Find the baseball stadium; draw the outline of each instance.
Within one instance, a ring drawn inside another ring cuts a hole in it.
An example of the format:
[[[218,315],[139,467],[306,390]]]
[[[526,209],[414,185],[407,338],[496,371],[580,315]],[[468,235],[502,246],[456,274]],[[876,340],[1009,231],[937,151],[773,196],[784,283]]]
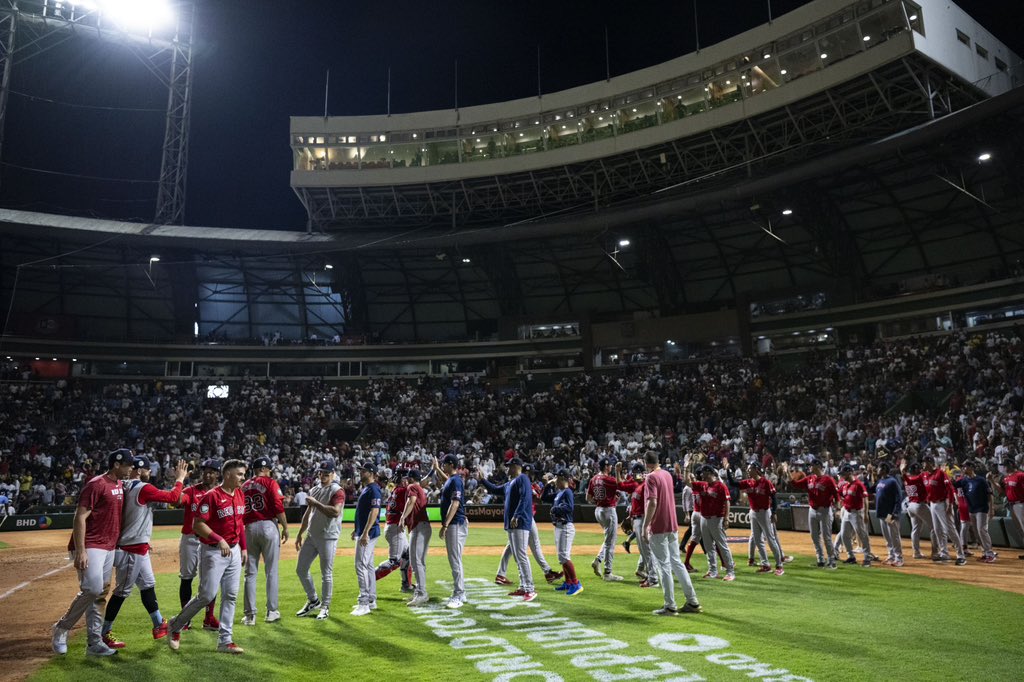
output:
[[[964,680],[1024,680],[1020,614],[1024,611],[1024,69],[1015,4],[962,0],[751,0],[495,4],[236,0],[0,0],[0,680],[460,679],[498,682]]]

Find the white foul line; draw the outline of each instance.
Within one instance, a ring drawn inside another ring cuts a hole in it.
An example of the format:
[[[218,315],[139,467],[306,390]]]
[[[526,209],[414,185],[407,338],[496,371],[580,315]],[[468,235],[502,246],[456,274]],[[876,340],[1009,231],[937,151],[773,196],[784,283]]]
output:
[[[11,595],[36,581],[49,576],[73,565],[73,561],[63,565],[49,571],[29,581],[24,582],[14,587],[2,594],[0,594],[0,600],[3,600]]]

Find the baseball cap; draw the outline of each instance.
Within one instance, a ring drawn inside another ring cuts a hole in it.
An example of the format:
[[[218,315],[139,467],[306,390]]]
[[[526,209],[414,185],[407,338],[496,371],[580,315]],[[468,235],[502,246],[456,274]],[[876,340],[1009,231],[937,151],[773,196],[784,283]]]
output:
[[[717,470],[713,466],[705,465],[700,468],[699,472],[701,476],[709,474],[717,474]]]
[[[406,471],[406,474],[411,481],[416,482],[420,482],[422,478],[422,474],[419,470],[414,469]]]
[[[559,467],[555,472],[556,477],[566,479],[570,478],[569,470],[564,467]]]
[[[133,460],[133,467],[137,469],[147,469],[151,466],[147,458],[143,456],[135,456]]]
[[[377,474],[377,466],[370,461],[364,461],[360,467],[360,470],[369,472],[375,475]]]
[[[599,469],[603,469],[611,465],[611,460],[606,457],[599,459],[598,465]]]
[[[252,463],[252,470],[258,470],[264,468],[271,468],[271,463],[268,457],[262,456],[254,459]]]
[[[447,454],[442,460],[442,464],[450,465],[454,466],[458,466],[459,460],[457,456],[453,454]]]
[[[530,463],[524,463],[523,466],[523,471],[526,472],[533,472],[534,468],[534,465]]]
[[[134,457],[131,451],[125,447],[111,452],[108,456],[108,466],[112,467],[116,464],[132,461]]]
[[[631,470],[633,474],[639,474],[644,473],[646,469],[645,465],[638,463],[632,465]]]
[[[506,463],[510,466],[518,466],[523,467],[523,460],[518,457],[514,457]]]
[[[319,472],[329,473],[333,473],[335,470],[335,464],[334,460],[330,459],[325,459],[320,463],[319,468]]]
[[[214,458],[210,458],[203,461],[200,467],[204,469],[209,469],[219,471],[222,469],[222,464],[221,460]]]
[[[392,475],[392,481],[397,482],[401,481],[401,479],[408,477],[408,470],[404,469],[395,469]]]
[[[854,468],[854,467],[848,464],[846,464],[841,467],[840,472],[841,473],[848,473],[853,472]]]

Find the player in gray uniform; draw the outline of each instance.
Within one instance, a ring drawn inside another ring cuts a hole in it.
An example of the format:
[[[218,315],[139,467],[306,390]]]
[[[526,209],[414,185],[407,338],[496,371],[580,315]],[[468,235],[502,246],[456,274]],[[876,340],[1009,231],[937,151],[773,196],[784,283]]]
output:
[[[325,460],[319,467],[320,483],[311,490],[307,499],[307,508],[302,520],[295,544],[298,554],[296,571],[307,597],[307,602],[295,615],[302,617],[318,611],[316,620],[324,620],[328,618],[333,589],[333,567],[337,543],[340,536],[345,495],[341,487],[335,480],[335,463],[331,460]],[[313,560],[318,557],[321,571],[322,583],[319,598],[312,580],[310,570]]]
[[[192,582],[199,573],[201,541],[193,532],[193,518],[199,507],[202,496],[217,485],[220,479],[222,462],[214,457],[203,461],[200,467],[200,483],[188,487],[183,490],[183,502],[185,506],[185,515],[179,543],[179,600],[182,608],[192,599]],[[207,607],[203,629],[218,630],[219,624],[214,614],[215,602],[211,602]],[[183,629],[190,629],[190,624]]]
[[[271,461],[266,457],[258,457],[253,461],[252,468],[253,477],[242,485],[246,503],[245,526],[248,560],[245,569],[243,625],[254,626],[256,617],[256,585],[260,559],[264,560],[266,579],[266,612],[265,622],[271,623],[279,621],[281,617],[278,607],[279,577],[278,566],[280,548],[288,539],[288,525],[279,484],[272,476]]]
[[[554,571],[547,561],[543,551],[538,527],[535,520],[529,531],[529,547],[535,560],[544,572],[545,580],[550,584],[562,577],[562,573]],[[495,584],[506,585],[512,584],[507,579],[507,571],[513,552],[511,544],[507,543],[500,560],[497,574],[495,580]],[[533,465],[529,463],[524,463],[522,471],[531,477],[533,471]],[[534,501],[538,498],[538,494],[534,490]]]
[[[182,485],[188,474],[188,463],[184,460],[179,461],[175,469],[176,483],[172,490],[163,492],[148,484],[151,474],[149,461],[144,457],[136,456],[133,461],[132,478],[123,485],[124,497],[121,532],[114,560],[116,576],[115,587],[106,609],[102,631],[104,643],[111,648],[124,648],[124,643],[118,641],[112,632],[113,624],[123,603],[131,594],[133,587],[138,586],[143,603],[153,622],[153,639],[160,639],[166,636],[168,631],[167,622],[161,615],[155,591],[156,582],[149,552],[153,526],[153,504],[181,504]]]
[[[465,514],[464,499],[464,484],[462,476],[457,473],[458,459],[453,453],[444,457],[443,464],[439,464],[436,456],[433,461],[433,466],[439,480],[443,482],[440,503],[442,523],[438,536],[445,542],[446,552],[453,578],[453,594],[446,603],[446,608],[453,609],[461,608],[466,600],[463,563],[462,556],[468,535],[469,525]]]
[[[419,470],[410,470],[408,473],[410,484],[407,490],[406,503],[399,520],[399,525],[410,529],[409,546],[409,559],[416,582],[412,599],[407,602],[407,606],[418,607],[429,603],[426,575],[426,563],[431,535],[431,528],[425,509],[418,508],[421,503],[418,491],[423,491],[420,482],[423,476]],[[425,507],[426,499],[424,495],[421,502]]]

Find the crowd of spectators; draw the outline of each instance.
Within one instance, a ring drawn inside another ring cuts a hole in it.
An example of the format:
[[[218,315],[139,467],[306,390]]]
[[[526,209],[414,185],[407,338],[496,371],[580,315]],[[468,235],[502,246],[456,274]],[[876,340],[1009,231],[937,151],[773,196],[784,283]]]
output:
[[[1024,337],[1018,328],[981,334],[951,333],[806,354],[798,367],[784,367],[766,359],[729,358],[577,375],[537,390],[494,388],[481,378],[373,380],[357,388],[318,381],[295,382],[246,380],[232,390],[230,399],[209,398],[200,382],[97,384],[86,380],[46,382],[14,381],[0,384],[0,497],[0,513],[22,512],[36,505],[71,505],[82,483],[97,472],[106,452],[127,446],[151,458],[156,482],[166,482],[176,459],[269,457],[292,505],[315,483],[315,468],[324,457],[336,460],[352,494],[357,464],[369,458],[388,476],[397,468],[429,470],[432,457],[446,452],[461,455],[468,470],[502,480],[503,462],[516,454],[532,464],[538,479],[565,465],[582,487],[604,456],[630,463],[654,449],[669,463],[760,461],[783,492],[787,492],[787,467],[816,455],[834,468],[849,462],[870,478],[875,464],[916,458],[929,451],[950,468],[971,457],[989,472],[1023,451]],[[348,443],[336,439],[338,423],[364,423],[361,435]],[[495,501],[470,475],[466,490],[471,502]]]

